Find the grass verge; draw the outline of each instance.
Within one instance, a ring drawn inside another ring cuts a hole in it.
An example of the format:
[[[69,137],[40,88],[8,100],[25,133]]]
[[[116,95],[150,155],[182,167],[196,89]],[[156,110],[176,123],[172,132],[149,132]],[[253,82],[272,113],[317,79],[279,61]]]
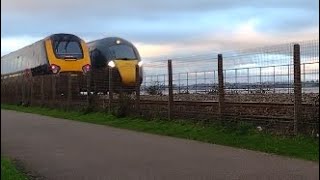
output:
[[[29,179],[26,175],[19,171],[17,169],[13,163],[9,159],[5,157],[1,157],[1,179],[6,180],[25,180]]]
[[[315,161],[319,161],[319,139],[310,137],[300,136],[291,137],[277,136],[269,134],[257,132],[245,126],[241,126],[234,128],[219,125],[203,126],[198,124],[183,122],[156,120],[145,120],[137,118],[117,118],[109,114],[100,112],[85,113],[76,111],[67,111],[37,107],[25,107],[13,105],[1,104],[1,108],[5,109],[38,114],[54,117],[80,121],[85,122],[106,125],[121,128],[145,132],[176,137],[223,145],[253,150],[302,159]]]

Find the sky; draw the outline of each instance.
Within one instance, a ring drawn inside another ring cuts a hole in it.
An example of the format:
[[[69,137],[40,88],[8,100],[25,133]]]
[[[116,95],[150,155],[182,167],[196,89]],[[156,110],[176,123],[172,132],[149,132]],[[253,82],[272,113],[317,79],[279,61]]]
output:
[[[112,36],[122,37],[132,42],[137,46],[142,58],[167,57],[184,54],[195,54],[203,52],[216,52],[234,49],[255,47],[273,44],[319,39],[319,0],[240,0],[185,0],[181,1],[167,0],[156,1],[146,0],[119,0],[115,1],[97,0],[48,0],[30,0],[26,1],[16,0],[1,0],[1,56],[32,43],[54,33],[71,33],[77,35],[86,41],[90,41]]]

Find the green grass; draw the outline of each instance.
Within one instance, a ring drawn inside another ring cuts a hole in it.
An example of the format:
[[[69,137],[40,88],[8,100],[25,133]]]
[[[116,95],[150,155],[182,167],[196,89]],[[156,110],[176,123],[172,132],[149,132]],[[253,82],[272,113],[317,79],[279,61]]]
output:
[[[114,116],[106,113],[98,112],[86,113],[74,111],[65,111],[61,110],[36,107],[25,107],[13,105],[3,105],[2,103],[1,108],[6,109],[39,114],[55,117],[91,123],[106,125],[121,128],[150,133],[170,136],[217,144],[253,150],[291,157],[315,161],[319,161],[319,138],[306,137],[302,136],[291,137],[277,136],[269,134],[256,132],[244,124],[231,128],[217,124],[210,126],[204,126],[199,124],[183,122],[158,120],[145,120],[137,118],[117,118]]]
[[[6,180],[26,180],[29,178],[21,172],[17,170],[15,166],[8,158],[2,157],[1,158],[1,179]]]

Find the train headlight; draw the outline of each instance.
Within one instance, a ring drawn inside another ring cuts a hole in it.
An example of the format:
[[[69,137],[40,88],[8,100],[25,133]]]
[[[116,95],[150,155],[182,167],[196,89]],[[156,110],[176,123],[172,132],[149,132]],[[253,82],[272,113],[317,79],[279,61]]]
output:
[[[138,66],[141,67],[142,67],[143,63],[143,61],[139,61],[141,62],[138,62]]]
[[[120,40],[116,40],[116,44],[120,44],[122,42]]]
[[[115,66],[115,65],[114,61],[109,61],[108,66],[112,68],[116,67]]]
[[[54,74],[58,73],[60,71],[60,67],[54,64],[53,63],[50,67],[50,68]]]

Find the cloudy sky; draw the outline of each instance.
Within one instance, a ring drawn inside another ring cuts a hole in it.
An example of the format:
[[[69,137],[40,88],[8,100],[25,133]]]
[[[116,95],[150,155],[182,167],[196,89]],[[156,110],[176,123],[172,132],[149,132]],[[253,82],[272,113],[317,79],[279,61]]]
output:
[[[56,0],[52,1],[40,0],[1,0],[1,56],[32,43],[53,33],[73,33],[88,41],[110,36],[118,36],[133,42],[138,48],[143,58],[167,56],[177,54],[216,51],[222,51],[228,49],[254,47],[263,45],[284,43],[305,40],[319,39],[319,0],[213,0],[185,0],[181,1],[167,0],[156,1],[146,0],[119,0],[115,1],[97,0]]]

